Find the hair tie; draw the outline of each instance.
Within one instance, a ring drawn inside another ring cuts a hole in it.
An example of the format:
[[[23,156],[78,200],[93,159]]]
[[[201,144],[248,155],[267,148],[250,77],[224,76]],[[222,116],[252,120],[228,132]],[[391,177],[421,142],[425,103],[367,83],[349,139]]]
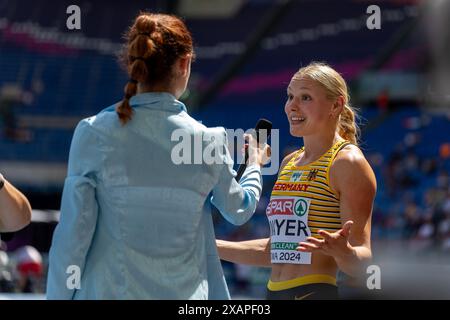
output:
[[[139,82],[137,80],[131,78],[127,81],[134,84],[136,84]]]
[[[139,32],[138,35],[144,35],[150,37],[151,33],[145,32]]]
[[[131,59],[137,60],[141,60],[145,62],[145,58],[141,57],[138,57],[130,56]]]

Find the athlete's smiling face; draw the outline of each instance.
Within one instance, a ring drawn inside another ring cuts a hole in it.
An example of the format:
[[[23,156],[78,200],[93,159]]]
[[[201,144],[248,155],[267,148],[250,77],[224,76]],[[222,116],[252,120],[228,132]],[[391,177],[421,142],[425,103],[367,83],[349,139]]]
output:
[[[301,137],[317,133],[323,130],[328,130],[333,127],[333,120],[330,116],[334,102],[327,98],[326,90],[317,82],[306,77],[298,78],[294,76],[289,85],[287,91],[287,100],[285,106],[285,110],[290,126],[290,134],[296,137]]]

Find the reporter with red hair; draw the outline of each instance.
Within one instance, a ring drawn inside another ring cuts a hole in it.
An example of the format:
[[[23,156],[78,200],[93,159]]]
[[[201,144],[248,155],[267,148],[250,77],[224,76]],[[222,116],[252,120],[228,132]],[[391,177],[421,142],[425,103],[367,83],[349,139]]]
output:
[[[260,170],[264,149],[251,147],[249,165],[240,182],[236,182],[231,159],[226,146],[227,140],[224,128],[207,128],[188,115],[185,105],[178,100],[185,90],[190,76],[191,61],[194,55],[191,35],[182,21],[176,17],[162,14],[141,13],[130,28],[123,56],[129,78],[122,101],[104,110],[95,116],[81,121],[75,131],[70,152],[67,178],[65,182],[61,210],[61,219],[55,231],[49,257],[47,297],[51,299],[230,299],[215,245],[210,203],[214,204],[228,221],[234,224],[243,224],[253,215],[260,196],[262,179]],[[201,150],[208,148],[218,150],[216,163],[177,163],[172,156],[178,141],[173,140],[173,132],[183,132],[193,141],[202,141]],[[207,142],[203,137],[215,137]]]

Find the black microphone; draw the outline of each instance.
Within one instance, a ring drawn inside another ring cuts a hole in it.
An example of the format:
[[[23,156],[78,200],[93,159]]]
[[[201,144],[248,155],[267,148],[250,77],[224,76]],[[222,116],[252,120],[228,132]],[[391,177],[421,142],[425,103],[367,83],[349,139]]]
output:
[[[272,127],[272,123],[269,120],[261,118],[263,119],[259,119],[255,127],[256,137],[258,145],[258,147],[260,143],[262,144],[266,143],[267,140],[270,136]],[[247,166],[248,156],[248,148],[245,149],[245,154],[244,163],[241,164],[238,169],[237,174],[235,178],[238,183],[242,176]],[[267,134],[268,135],[263,135],[260,141],[259,131],[262,130],[266,130]]]

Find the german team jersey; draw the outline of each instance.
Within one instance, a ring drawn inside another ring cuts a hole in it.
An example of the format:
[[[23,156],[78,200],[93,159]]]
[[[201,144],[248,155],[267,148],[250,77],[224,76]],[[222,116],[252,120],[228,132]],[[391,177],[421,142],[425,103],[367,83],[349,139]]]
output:
[[[349,143],[348,141],[340,141],[335,144],[323,155],[317,160],[307,165],[299,166],[294,165],[304,148],[300,149],[285,166],[280,173],[273,189],[266,213],[270,225],[271,243],[271,263],[311,264],[311,253],[297,251],[298,243],[304,241],[310,236],[319,238],[318,232],[320,229],[331,232],[335,232],[341,228],[339,197],[330,189],[329,174],[329,169],[337,153]]]

